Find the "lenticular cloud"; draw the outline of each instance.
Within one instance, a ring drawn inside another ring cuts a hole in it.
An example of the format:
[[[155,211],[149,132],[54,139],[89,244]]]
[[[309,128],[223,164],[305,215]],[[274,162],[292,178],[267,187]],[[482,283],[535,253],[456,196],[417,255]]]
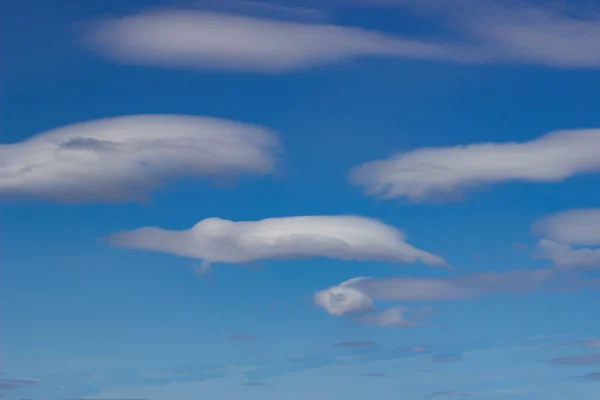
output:
[[[266,220],[237,222],[216,218],[210,218],[200,221],[192,229],[178,231],[168,230],[152,227],[114,234],[109,238],[112,244],[123,247],[164,252],[186,257],[201,259],[207,262],[240,263],[268,259],[284,259],[322,257],[350,260],[371,260],[391,262],[420,262],[434,266],[448,266],[443,258],[416,248],[407,243],[402,232],[377,220],[355,216],[305,216],[303,217],[271,218]]]
[[[269,130],[261,127],[212,118],[176,115],[138,115],[96,120],[62,127],[43,133],[18,143],[0,145],[0,194],[41,197],[58,201],[73,202],[142,200],[152,190],[184,177],[207,178],[219,176],[262,175],[272,172],[278,162],[275,153],[279,146],[277,136]]]
[[[419,149],[398,154],[386,159],[368,162],[353,169],[350,174],[350,179],[354,184],[364,187],[369,194],[387,198],[405,198],[414,201],[424,201],[446,197],[457,197],[474,188],[512,181],[541,182],[549,183],[563,181],[575,175],[600,171],[600,129],[556,131],[527,142],[485,143],[478,143],[461,146]]]

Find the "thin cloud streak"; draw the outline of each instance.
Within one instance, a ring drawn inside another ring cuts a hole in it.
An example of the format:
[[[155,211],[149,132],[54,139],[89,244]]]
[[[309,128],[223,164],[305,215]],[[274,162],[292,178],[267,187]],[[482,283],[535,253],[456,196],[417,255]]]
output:
[[[336,316],[348,315],[355,316],[367,315],[375,310],[374,301],[417,302],[468,300],[493,295],[526,293],[538,290],[569,290],[573,291],[586,288],[600,288],[600,281],[580,278],[578,275],[559,273],[551,269],[538,269],[534,270],[516,270],[503,273],[490,272],[443,278],[400,277],[384,278],[368,278],[362,277],[351,279],[340,284],[315,293],[313,297],[315,304],[324,309],[330,314]]]
[[[568,366],[584,366],[591,365],[600,364],[600,352],[593,353],[585,354],[581,355],[561,357],[550,360],[550,363],[557,365]]]

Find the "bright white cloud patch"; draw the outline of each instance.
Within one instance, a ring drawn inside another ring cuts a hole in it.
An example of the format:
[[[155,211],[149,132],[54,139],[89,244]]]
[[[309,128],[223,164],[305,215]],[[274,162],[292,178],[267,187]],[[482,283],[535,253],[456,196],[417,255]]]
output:
[[[142,12],[138,14],[99,21],[91,26],[86,39],[87,45],[113,60],[131,64],[200,69],[208,68],[269,73],[284,72],[327,64],[360,57],[391,57],[464,63],[514,63],[537,64],[557,67],[600,68],[600,20],[596,18],[581,19],[532,5],[501,7],[493,2],[477,1],[465,7],[443,7],[447,26],[455,40],[435,43],[428,38],[411,38],[371,31],[355,27],[285,21],[186,9],[167,9]],[[425,7],[431,13],[437,7]]]
[[[419,42],[361,29],[330,25],[289,22],[220,13],[184,10],[145,11],[136,15],[98,22],[88,35],[88,43],[99,52],[115,60],[127,63],[143,65],[158,65],[170,67],[223,69],[274,73],[332,63],[346,59],[369,56],[401,56],[423,58],[452,58],[444,46]]]
[[[277,137],[272,131],[259,127],[220,119],[175,115],[138,115],[103,119],[61,127],[38,135],[18,143],[0,145],[0,194],[37,196],[67,202],[94,201],[119,201],[143,199],[151,190],[167,184],[174,179],[186,177],[200,177],[207,178],[219,176],[260,175],[271,173],[277,164],[277,159],[274,153],[279,146]]]
[[[235,222],[212,217],[201,221],[189,230],[173,231],[150,227],[116,234],[111,236],[112,243],[118,246],[171,253],[182,256],[201,259],[208,262],[240,263],[266,259],[281,259],[323,257],[351,260],[375,260],[391,262],[421,262],[435,266],[447,266],[443,258],[416,248],[405,242],[404,234],[399,230],[373,219],[354,216],[307,216],[303,217],[272,218],[258,221]]]
[[[559,182],[578,174],[600,171],[600,128],[590,130],[579,130],[557,131],[528,142],[484,143],[461,146],[437,148],[426,148],[398,154],[390,158],[366,163],[352,170],[349,176],[352,182],[366,188],[367,193],[385,198],[406,198],[416,202],[447,197],[454,198],[475,187],[511,181],[545,182]]]
[[[538,235],[543,237],[536,246],[536,255],[541,258],[550,259],[558,268],[573,269],[588,269],[600,267],[600,247],[590,248],[573,246],[600,246],[600,209],[577,209],[555,214],[536,222],[531,229]]]

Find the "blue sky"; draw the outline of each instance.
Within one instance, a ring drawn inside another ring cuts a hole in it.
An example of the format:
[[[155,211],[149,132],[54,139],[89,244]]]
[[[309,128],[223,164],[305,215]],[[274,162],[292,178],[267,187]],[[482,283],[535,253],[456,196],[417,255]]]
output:
[[[590,400],[600,396],[600,321],[597,316],[600,284],[600,118],[597,95],[600,90],[600,10],[594,1],[551,2],[362,0],[251,2],[90,1],[45,3],[34,0],[2,4],[5,55],[0,163],[0,203],[3,230],[0,289],[2,329],[0,397],[9,400],[110,399],[114,400],[263,399],[435,399],[456,398]]]

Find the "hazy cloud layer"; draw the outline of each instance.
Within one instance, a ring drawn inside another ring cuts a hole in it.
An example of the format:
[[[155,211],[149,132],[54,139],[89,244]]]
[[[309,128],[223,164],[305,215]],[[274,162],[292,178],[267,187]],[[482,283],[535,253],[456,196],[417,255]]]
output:
[[[256,337],[255,336],[243,333],[234,333],[230,338],[230,340],[235,341],[247,341],[252,342],[256,341]]]
[[[545,183],[559,182],[578,174],[600,171],[600,129],[555,131],[529,142],[479,143],[461,146],[419,149],[395,155],[387,159],[369,162],[355,168],[350,172],[350,181],[366,189],[367,194],[387,198],[406,198],[412,201],[421,201],[460,198],[465,192],[480,187],[511,181],[541,182]]]
[[[264,175],[272,172],[278,162],[274,152],[279,148],[278,139],[274,133],[264,128],[220,119],[177,115],[137,115],[123,117],[109,118],[74,124],[45,132],[18,143],[0,145],[0,194],[35,196],[66,202],[143,200],[153,189],[169,184],[172,180],[185,177],[202,178],[245,175]]]
[[[511,63],[534,64],[566,68],[600,68],[600,50],[597,45],[600,40],[600,18],[594,13],[585,20],[556,10],[524,3],[518,6],[502,7],[491,1],[470,2],[466,7],[447,7],[452,2],[427,2],[421,10],[437,12],[441,6],[444,23],[453,41],[435,42],[428,38],[411,38],[343,26],[264,19],[241,15],[199,11],[191,9],[168,9],[144,11],[137,14],[98,21],[90,26],[84,41],[87,46],[115,61],[132,64],[199,69],[220,69],[272,73],[284,72],[338,62],[359,57],[386,57],[482,64]]]
[[[600,246],[600,208],[592,209],[574,209],[552,215],[535,223],[532,228],[533,232],[539,236],[543,237],[536,246],[536,257],[550,259],[559,268],[574,268],[588,269],[600,267],[600,247],[593,248],[573,246]]]
[[[30,379],[12,379],[0,378],[0,392],[5,391],[17,389],[35,384],[38,381]]]
[[[591,374],[584,375],[583,378],[584,380],[591,381],[600,381],[600,373],[589,373]]]
[[[556,343],[549,345],[549,347],[560,347],[581,346],[593,348],[600,348],[600,338],[594,338],[596,339],[575,340],[577,341],[564,342]]]
[[[189,230],[173,231],[151,227],[115,234],[110,237],[111,242],[118,246],[171,253],[182,256],[201,259],[207,262],[239,263],[267,259],[285,259],[319,257],[324,257],[348,260],[374,260],[390,262],[421,262],[434,266],[446,266],[445,261],[440,257],[416,248],[405,242],[405,236],[400,230],[382,223],[378,220],[355,216],[305,216],[299,217],[272,218],[258,221],[249,221],[237,222],[215,218],[202,220]]]
[[[593,353],[585,354],[581,355],[561,357],[552,359],[550,362],[557,365],[570,366],[582,366],[600,364],[600,352],[595,352]]]
[[[333,345],[333,347],[352,348],[367,348],[374,347],[377,345],[372,341],[358,341],[356,342],[340,342]]]
[[[410,328],[424,326],[428,326],[424,319],[434,312],[431,307],[424,307],[412,308],[404,306],[394,306],[386,309],[380,312],[366,313],[356,316],[356,321],[364,324],[373,325],[381,327],[395,327]]]
[[[462,361],[462,357],[459,355],[446,354],[448,355],[443,355],[433,356],[431,359],[432,362],[451,362]]]
[[[449,398],[461,398],[473,397],[473,395],[468,393],[451,391],[443,391],[441,392],[437,392],[431,393],[425,396],[424,399],[427,400],[435,400]]]

